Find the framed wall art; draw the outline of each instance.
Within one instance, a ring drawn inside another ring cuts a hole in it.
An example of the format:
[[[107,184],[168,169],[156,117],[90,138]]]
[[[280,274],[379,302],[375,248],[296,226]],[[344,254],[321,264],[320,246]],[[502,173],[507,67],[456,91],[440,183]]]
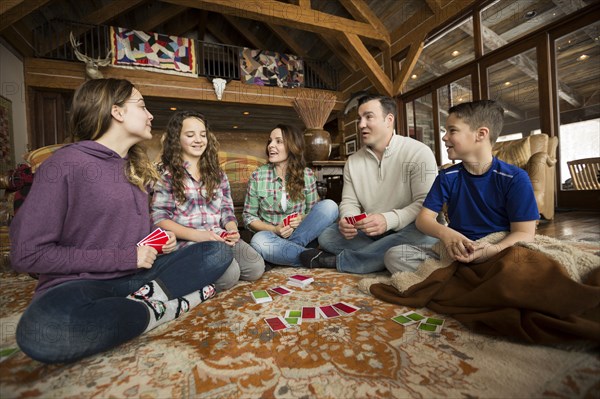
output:
[[[357,148],[357,140],[355,139],[348,141],[345,144],[345,149],[346,155],[350,155],[356,152]]]

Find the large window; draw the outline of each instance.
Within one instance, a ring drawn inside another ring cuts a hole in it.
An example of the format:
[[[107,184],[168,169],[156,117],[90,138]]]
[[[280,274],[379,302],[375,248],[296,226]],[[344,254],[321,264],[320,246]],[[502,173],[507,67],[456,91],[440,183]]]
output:
[[[560,182],[560,188],[569,190],[574,188],[567,180],[571,177],[567,165],[568,161],[587,158],[600,157],[600,46],[598,42],[600,35],[600,21],[559,38],[554,42],[555,48],[558,80],[557,91],[559,102],[559,126]]]
[[[505,110],[505,121],[503,133],[507,134],[520,133],[527,135],[532,131],[540,127],[539,112],[538,73],[535,48],[511,57],[488,68],[488,86],[489,98],[500,102]]]
[[[469,18],[427,42],[406,85],[406,89],[410,90],[443,75],[452,70],[475,59],[473,32],[473,18]]]
[[[482,39],[485,53],[492,51],[509,43],[533,31],[576,11],[586,5],[584,1],[517,0],[497,0],[481,11],[482,31]]]
[[[451,107],[460,103],[472,101],[471,75],[463,78],[441,87],[437,89],[438,99],[439,125],[438,144],[440,151],[440,166],[451,162],[446,151],[442,138],[446,131],[445,125],[448,115],[448,111]]]

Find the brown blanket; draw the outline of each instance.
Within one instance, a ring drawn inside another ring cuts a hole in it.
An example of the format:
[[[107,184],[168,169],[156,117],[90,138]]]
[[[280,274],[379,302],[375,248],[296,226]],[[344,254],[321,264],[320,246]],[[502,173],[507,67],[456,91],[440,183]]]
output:
[[[567,340],[587,339],[600,342],[600,268],[594,269],[581,284],[572,280],[560,264],[542,253],[519,247],[510,247],[482,264],[471,265],[455,262],[449,266],[436,270],[423,281],[412,286],[402,294],[394,286],[378,283],[370,286],[370,292],[376,297],[385,301],[415,308],[426,307],[438,313],[450,315],[468,327],[479,332],[514,337],[528,342],[546,344],[563,342]]]

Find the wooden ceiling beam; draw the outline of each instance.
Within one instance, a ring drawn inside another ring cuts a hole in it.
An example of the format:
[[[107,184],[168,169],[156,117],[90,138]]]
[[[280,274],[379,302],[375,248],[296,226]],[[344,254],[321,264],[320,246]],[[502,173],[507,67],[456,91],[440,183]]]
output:
[[[424,34],[421,38],[414,41],[411,45],[402,65],[399,75],[395,78],[392,92],[394,97],[402,94],[404,88],[408,79],[414,68],[421,54],[424,47],[424,43],[426,34]]]
[[[352,15],[352,17],[358,21],[369,23],[373,28],[380,32],[386,34],[390,35],[385,26],[377,16],[369,7],[363,0],[340,0],[340,2],[345,9]]]
[[[302,58],[310,58],[310,56],[304,48],[282,27],[278,25],[267,25],[292,52]],[[311,67],[315,72],[323,81],[328,82],[331,80],[331,76],[324,70],[317,65]],[[306,70],[306,64],[305,67]]]
[[[248,0],[241,2],[233,2],[229,0],[161,0],[163,1],[188,7],[202,9],[243,18],[256,20],[271,24],[276,24],[323,34],[349,33],[384,42],[390,44],[390,35],[376,30],[369,24],[348,19],[306,8],[273,0]]]
[[[230,24],[256,49],[266,49],[269,47],[260,39],[245,25],[243,20],[239,18],[230,15],[224,14],[222,15],[228,22]]]
[[[7,28],[23,18],[48,3],[51,0],[34,0],[12,1],[7,1],[3,0],[0,9],[0,32],[5,30]]]
[[[144,20],[142,24],[136,26],[136,29],[147,32],[154,32],[154,29],[180,14],[184,12],[188,8],[181,6],[169,4],[162,9],[157,11],[152,15],[148,18]]]
[[[351,73],[357,70],[358,66],[352,57],[340,44],[336,39],[327,35],[319,35],[320,39],[325,43],[334,54],[344,65]]]
[[[2,36],[22,57],[34,57],[35,51],[33,44],[33,35],[30,29],[29,30],[21,20],[12,25],[7,29],[2,32]]]
[[[81,22],[84,24],[95,25],[101,25],[134,8],[146,0],[114,0],[113,2],[85,16]],[[60,36],[52,38],[48,38],[46,42],[40,43],[41,54],[45,54],[48,53],[60,47],[69,42],[69,32],[63,32]],[[75,37],[82,35],[89,31],[89,29],[82,26],[81,28],[75,29],[73,33]]]
[[[391,81],[357,35],[348,33],[342,33],[339,37],[342,42],[362,71],[369,79],[375,88],[382,94],[392,96],[392,92],[393,86]]]
[[[438,14],[441,11],[442,7],[442,6],[439,0],[425,0],[427,4],[427,5],[434,14]]]

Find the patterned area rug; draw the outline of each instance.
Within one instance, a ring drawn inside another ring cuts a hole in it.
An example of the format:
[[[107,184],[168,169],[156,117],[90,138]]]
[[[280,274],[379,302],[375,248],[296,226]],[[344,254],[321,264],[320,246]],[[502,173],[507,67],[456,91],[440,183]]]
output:
[[[243,283],[201,305],[182,317],[111,351],[68,365],[48,366],[32,360],[20,351],[10,355],[7,351],[0,364],[0,398],[99,398],[122,397],[165,398],[195,397],[210,398],[294,398],[298,397],[325,398],[404,397],[418,398],[457,397],[550,397],[555,398],[600,397],[600,355],[598,348],[578,346],[552,347],[531,346],[470,332],[453,319],[420,308],[420,313],[445,319],[444,329],[437,336],[417,331],[415,325],[406,327],[396,324],[391,318],[411,309],[388,304],[360,292],[356,285],[363,276],[341,274],[325,269],[317,270],[274,268],[255,283]],[[5,273],[0,276],[0,342],[2,349],[16,348],[14,333],[18,319],[29,301],[35,282],[26,276]],[[352,315],[306,323],[284,332],[272,333],[264,320],[269,315],[284,315],[285,311],[303,306],[332,304],[341,300],[361,308]],[[273,296],[274,302],[255,305],[249,294],[251,290],[264,289],[285,283],[288,276],[298,272],[313,275],[316,281],[305,289],[296,288],[291,296]]]

